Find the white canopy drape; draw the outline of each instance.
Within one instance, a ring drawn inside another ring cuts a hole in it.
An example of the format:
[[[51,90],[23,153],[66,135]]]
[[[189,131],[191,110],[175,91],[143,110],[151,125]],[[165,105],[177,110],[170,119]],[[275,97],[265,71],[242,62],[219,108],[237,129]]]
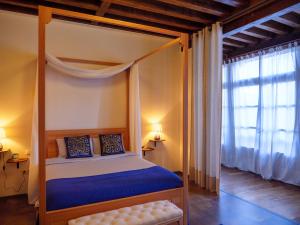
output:
[[[142,151],[141,144],[141,122],[139,86],[139,75],[138,64],[133,61],[128,63],[112,66],[97,70],[79,68],[63,62],[54,56],[46,52],[46,57],[48,65],[61,73],[62,75],[75,77],[83,79],[101,79],[110,77],[118,74],[122,72],[132,66],[130,71],[129,88],[129,106],[130,128],[130,146],[131,150],[136,151],[139,156],[142,156],[141,151]],[[28,199],[29,203],[33,204],[38,198],[38,131],[37,102],[37,87],[36,92],[34,103],[33,115],[32,138],[32,146],[30,171],[28,185]]]
[[[28,188],[28,201],[30,204],[34,204],[38,199],[39,188],[38,177],[39,176],[38,171],[39,158],[38,145],[38,91],[37,93],[38,87],[38,80],[36,77],[35,92],[33,106],[32,127],[32,136],[31,145],[30,162],[29,167]]]
[[[48,53],[46,53],[46,57],[48,65],[60,72],[66,75],[85,79],[94,79],[107,78],[118,74],[124,71],[130,67],[134,62],[133,61],[128,63],[120,64],[121,65],[112,66],[97,70],[93,69],[85,69],[76,67],[66,63],[60,60],[54,56]]]

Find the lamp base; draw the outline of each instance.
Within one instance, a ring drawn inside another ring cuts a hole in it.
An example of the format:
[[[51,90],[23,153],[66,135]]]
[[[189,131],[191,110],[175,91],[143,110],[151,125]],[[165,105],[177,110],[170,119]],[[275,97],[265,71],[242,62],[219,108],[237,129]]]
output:
[[[160,135],[155,135],[154,138],[155,141],[160,141],[161,137],[160,139]]]

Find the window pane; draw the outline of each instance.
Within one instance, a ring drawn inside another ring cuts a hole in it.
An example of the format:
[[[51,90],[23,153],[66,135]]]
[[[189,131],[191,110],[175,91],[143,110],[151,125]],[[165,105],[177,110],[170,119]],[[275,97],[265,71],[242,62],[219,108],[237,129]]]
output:
[[[262,56],[262,76],[271,76],[289,73],[295,71],[295,61],[294,52],[288,49],[280,52],[277,52],[269,54]]]
[[[234,110],[235,126],[236,127],[242,127],[247,128],[252,127],[256,127],[257,119],[257,108],[238,108]]]
[[[295,108],[293,107],[283,107],[281,108],[277,108],[276,112],[275,129],[278,130],[282,129],[283,130],[290,131],[294,130],[295,116]]]
[[[287,105],[291,106],[295,104],[295,82],[293,81],[291,82],[282,82],[278,83],[277,90],[277,103],[278,105],[289,106]]]
[[[233,76],[233,80],[236,81],[248,79],[253,78],[255,78],[259,76],[259,57],[255,57],[255,58],[248,59],[239,61],[240,62],[235,62],[233,68],[232,67]]]
[[[239,149],[239,147],[254,148],[255,144],[256,130],[254,129],[246,129],[240,128],[242,129],[235,129],[235,137],[236,145]]]
[[[258,105],[259,93],[259,87],[260,86],[257,85],[253,86],[239,87],[234,89],[234,103],[235,107],[244,106],[256,106]]]
[[[273,152],[277,152],[282,153],[288,156],[292,155],[291,154],[293,139],[293,133],[291,132],[287,132],[279,131],[274,134],[274,139],[275,141],[272,147]]]

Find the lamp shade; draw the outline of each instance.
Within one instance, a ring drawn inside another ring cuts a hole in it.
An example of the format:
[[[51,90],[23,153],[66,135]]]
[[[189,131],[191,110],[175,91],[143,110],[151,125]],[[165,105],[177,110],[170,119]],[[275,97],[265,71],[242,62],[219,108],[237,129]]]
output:
[[[161,124],[157,123],[155,123],[154,125],[153,123],[153,127],[154,139],[156,140],[160,140],[161,138],[162,128]]]
[[[0,139],[6,138],[6,136],[4,128],[0,128]]]
[[[161,124],[157,123],[154,123],[153,126],[153,131],[156,133],[161,133],[162,132],[162,128]]]

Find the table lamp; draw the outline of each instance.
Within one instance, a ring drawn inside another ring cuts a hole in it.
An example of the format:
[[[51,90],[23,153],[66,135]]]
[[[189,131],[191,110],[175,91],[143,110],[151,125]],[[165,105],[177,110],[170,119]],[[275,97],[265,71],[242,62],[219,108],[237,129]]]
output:
[[[6,136],[4,128],[0,128],[0,141],[5,138],[6,138]],[[4,150],[3,149],[3,146],[1,142],[0,143],[0,151]]]

